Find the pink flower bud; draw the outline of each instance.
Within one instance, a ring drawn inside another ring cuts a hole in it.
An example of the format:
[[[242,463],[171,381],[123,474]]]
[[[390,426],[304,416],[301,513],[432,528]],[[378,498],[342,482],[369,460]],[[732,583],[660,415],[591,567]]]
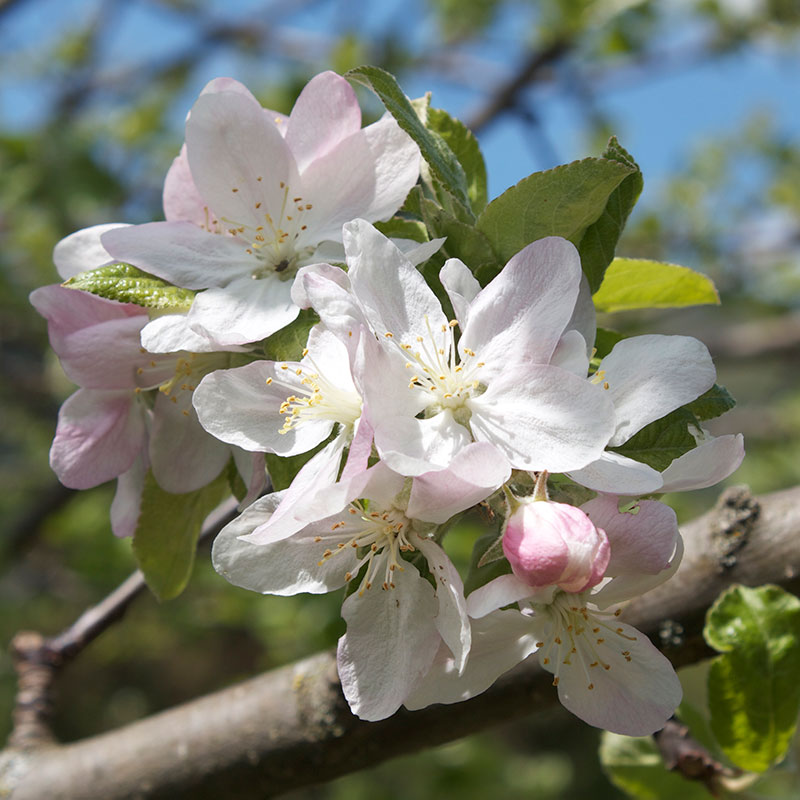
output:
[[[566,592],[581,592],[597,584],[603,577],[610,558],[610,549],[606,533],[594,525],[583,511],[571,505],[547,501],[524,502],[510,518],[503,539],[503,549],[517,578],[534,587],[557,585]]]

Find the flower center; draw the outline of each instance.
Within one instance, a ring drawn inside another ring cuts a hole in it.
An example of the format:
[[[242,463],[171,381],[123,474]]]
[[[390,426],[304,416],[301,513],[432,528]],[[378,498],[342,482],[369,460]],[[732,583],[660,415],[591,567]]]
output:
[[[439,331],[435,333],[426,316],[427,335],[418,335],[413,343],[396,343],[407,359],[405,366],[411,373],[408,389],[424,392],[429,396],[423,413],[425,417],[432,417],[446,409],[451,409],[457,422],[467,427],[472,413],[466,401],[484,392],[486,387],[478,378],[479,369],[485,366],[473,350],[466,348],[459,354],[455,341],[454,330],[458,325],[456,319],[442,325]],[[386,331],[385,338],[392,341],[395,335]]]
[[[411,529],[411,522],[400,509],[394,508],[370,510],[363,501],[353,501],[347,510],[347,516],[331,525],[331,534],[315,537],[314,541],[325,543],[326,547],[319,562],[319,566],[349,547],[366,550],[353,570],[345,573],[345,581],[350,582],[364,565],[368,565],[358,590],[360,595],[371,588],[375,580],[382,576],[381,589],[386,590],[394,589],[393,574],[395,570],[403,570],[401,552],[410,552],[416,550],[407,537]],[[329,542],[336,542],[334,549]]]
[[[631,662],[630,643],[637,638],[626,635],[622,627],[613,624],[613,620],[620,614],[620,610],[613,612],[589,611],[579,595],[558,591],[549,605],[534,604],[536,616],[544,619],[545,634],[537,645],[540,649],[542,665],[554,674],[553,685],[558,685],[563,669],[576,669],[582,671],[586,681],[587,689],[594,690],[592,672],[599,667],[607,671],[611,670],[612,663],[620,664],[619,656],[623,656],[622,664]]]
[[[185,417],[190,415],[192,393],[204,376],[213,371],[228,367],[230,361],[228,353],[211,353],[205,354],[189,353],[161,355],[153,355],[141,348],[143,355],[150,356],[150,361],[136,369],[139,386],[136,391],[156,388],[169,398],[171,402],[180,406]],[[164,379],[171,369],[171,377]]]
[[[284,434],[305,422],[318,421],[330,421],[351,427],[361,415],[362,402],[359,394],[340,387],[327,378],[310,358],[307,365],[293,367],[285,363],[280,365],[280,370],[293,378],[291,382],[283,381],[292,392],[280,406],[279,413],[284,416],[284,421],[279,433]],[[274,381],[271,377],[265,381],[269,385]],[[308,355],[307,349],[303,355]]]

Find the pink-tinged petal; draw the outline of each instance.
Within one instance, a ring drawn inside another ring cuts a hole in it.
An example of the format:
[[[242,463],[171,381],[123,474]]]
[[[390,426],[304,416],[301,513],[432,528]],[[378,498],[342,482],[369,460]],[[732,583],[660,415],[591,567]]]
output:
[[[695,490],[712,486],[732,474],[740,465],[744,456],[743,434],[733,434],[718,437],[702,442],[694,449],[674,460],[662,474],[663,484],[661,491],[665,492]]]
[[[311,280],[316,286],[328,288],[327,280],[349,294],[350,290],[350,281],[346,272],[339,267],[326,263],[318,263],[302,267],[297,271],[293,285],[291,294],[293,302],[301,308],[305,309],[314,306],[314,295],[309,293],[306,288],[307,279]]]
[[[384,336],[388,331],[397,343],[416,342],[416,337],[422,335],[428,340],[432,331],[438,346],[444,346],[449,340],[449,334],[441,333],[441,328],[448,323],[440,304],[420,273],[412,266],[395,245],[366,221],[359,219],[344,226],[344,241],[349,269],[348,273],[353,291],[377,336]]]
[[[201,424],[209,433],[223,441],[250,451],[275,453],[281,456],[297,455],[308,451],[327,438],[333,428],[333,420],[312,421],[292,427],[282,434],[286,416],[280,412],[281,405],[290,397],[304,388],[295,371],[301,367],[295,362],[289,362],[287,370],[281,370],[281,365],[273,362],[259,361],[235,369],[219,370],[206,376],[195,390],[193,402]]]
[[[605,574],[612,576],[624,573],[637,572],[656,574],[668,567],[674,553],[679,534],[676,513],[668,506],[658,501],[641,501],[636,508],[636,513],[619,513],[617,496],[601,495],[580,506],[593,523],[605,531],[611,548],[611,557]]]
[[[294,536],[272,544],[258,545],[239,537],[266,523],[280,502],[283,493],[276,493],[259,499],[219,533],[213,544],[212,561],[216,570],[230,583],[252,591],[268,594],[287,596],[303,593],[320,594],[338,589],[345,584],[345,574],[357,571],[358,557],[353,547],[336,554],[336,558],[322,559],[325,545],[314,541],[316,530]]]
[[[468,348],[476,352],[491,371],[494,360],[500,366],[511,361],[517,364],[547,364],[574,310],[581,276],[580,260],[576,249],[571,243],[558,237],[550,237],[531,243],[514,256],[497,276],[479,294],[470,306],[468,323],[458,348],[463,352]]]
[[[591,595],[591,603],[601,610],[634,598],[639,597],[667,581],[674,575],[680,565],[684,551],[683,539],[679,535],[675,544],[675,551],[668,564],[667,568],[656,574],[650,574],[642,572],[623,573],[614,577]]]
[[[107,251],[101,242],[102,234],[112,230],[127,227],[124,223],[107,223],[80,230],[62,239],[54,248],[53,259],[59,274],[65,280],[85,271],[93,270],[114,260],[113,256]]]
[[[341,480],[346,480],[367,470],[369,458],[372,453],[374,433],[371,426],[366,418],[363,416],[356,422],[354,435],[349,448],[347,459],[341,476]]]
[[[148,323],[141,331],[141,344],[149,353],[174,353],[180,351],[185,351],[193,353],[204,353],[217,352],[221,350],[241,350],[245,348],[230,346],[225,346],[191,329],[188,316],[183,314],[169,314],[157,318]]]
[[[567,504],[545,501],[531,501],[523,503],[509,518],[503,538],[503,550],[516,576],[531,587],[542,587],[555,584],[567,592],[581,592],[597,584],[604,576],[610,555],[609,543],[605,533],[582,510]]]
[[[586,343],[581,334],[575,330],[567,330],[560,339],[552,356],[550,363],[583,378],[587,376],[589,361],[586,352]]]
[[[65,401],[60,410],[56,433],[50,452],[50,465],[62,483],[70,488],[81,489],[91,488],[120,475],[129,469],[140,452],[147,436],[143,409],[135,400],[135,394],[130,391],[105,391],[80,389]]]
[[[242,225],[253,228],[264,224],[265,213],[270,213],[278,226],[282,217],[281,210],[288,195],[290,201],[299,182],[293,158],[283,138],[275,125],[256,104],[238,92],[203,93],[195,102],[186,125],[186,144],[191,172],[199,192],[221,219],[228,220],[234,227]]]
[[[302,174],[311,163],[325,156],[344,140],[361,129],[361,111],[354,91],[347,80],[329,70],[312,78],[300,94],[292,110],[286,134],[286,141],[295,159],[298,171]]]
[[[457,319],[462,330],[466,328],[469,316],[469,307],[481,290],[480,284],[466,265],[457,258],[451,258],[446,261],[439,274],[440,281],[445,289],[451,302]]]
[[[597,460],[578,470],[569,471],[568,476],[576,482],[595,491],[628,496],[644,495],[661,490],[662,484],[662,475],[651,467],[616,453],[605,451]]]
[[[413,482],[407,510],[408,517],[441,524],[457,513],[471,507],[485,499],[509,478],[511,470],[507,460],[496,448],[486,443],[470,443],[457,454],[447,469],[429,472],[416,477]]]
[[[457,570],[440,546],[431,540],[416,536],[411,540],[427,560],[430,571],[436,582],[436,595],[438,602],[438,611],[434,621],[438,632],[453,655],[456,670],[460,673],[464,668],[470,651],[471,639],[471,627],[466,608],[463,583]]]
[[[149,449],[150,461],[154,476],[161,488],[170,493],[179,494],[197,490],[214,480],[225,466],[230,456],[230,448],[207,433],[200,425],[191,402],[191,391],[179,390],[169,396],[159,391],[154,407]]]
[[[291,301],[291,283],[274,278],[255,280],[246,277],[235,280],[224,289],[212,288],[198,295],[195,300],[189,313],[189,323],[193,330],[224,346],[241,345],[258,341],[285,327],[297,318],[300,309]]]
[[[588,724],[624,735],[635,736],[647,736],[662,728],[681,701],[682,693],[680,683],[671,664],[650,642],[642,633],[627,625],[614,623],[622,635],[613,647],[607,646],[598,649],[597,653],[610,668],[596,667],[589,673],[594,689],[588,689],[585,666],[573,655],[571,666],[560,666],[558,689],[559,699],[566,708]],[[593,662],[598,655],[582,654],[584,662],[588,657]],[[553,673],[552,664],[543,666]]]
[[[49,323],[51,339],[58,341],[69,334],[100,323],[125,319],[131,317],[140,317],[146,321],[148,312],[139,305],[118,303],[86,292],[66,288],[58,284],[54,284],[35,289],[29,296],[30,302]]]
[[[509,368],[491,383],[485,393],[466,402],[472,413],[470,423],[475,439],[492,443],[506,456],[514,468],[538,471],[564,472],[581,468],[599,458],[613,430],[613,408],[610,402],[587,381],[557,367],[530,365],[523,374]]]
[[[143,447],[139,455],[134,461],[132,466],[118,477],[116,491],[110,509],[110,519],[112,531],[119,538],[133,536],[137,528],[142,494],[148,466],[147,459],[147,450]]]
[[[245,85],[235,79],[222,76],[213,79],[206,84],[200,93],[201,95],[212,94],[216,94],[226,92],[233,92],[243,97],[256,107],[260,109],[261,107],[259,102]]]
[[[474,619],[479,619],[486,616],[496,610],[531,596],[536,590],[512,574],[506,574],[492,580],[472,592],[466,599],[469,616]]]
[[[154,222],[109,231],[102,236],[103,244],[116,259],[133,264],[145,271],[179,286],[191,289],[200,289],[225,285],[237,277],[250,272],[258,263],[254,257],[248,255],[243,244],[232,237],[208,232],[189,222]]]
[[[253,529],[245,538],[249,541],[258,545],[268,544],[285,539],[300,531],[310,523],[319,520],[322,516],[309,512],[307,499],[323,487],[334,485],[336,481],[346,441],[345,437],[337,436],[305,464],[295,477],[290,486],[282,493],[281,502],[270,517]],[[337,509],[331,509],[331,513],[335,513]]]
[[[614,404],[616,416],[616,431],[608,446],[621,445],[643,427],[696,398],[714,384],[716,372],[707,348],[697,339],[683,336],[645,335],[622,340],[617,343],[609,355],[604,358],[599,367],[609,387],[606,393]]]
[[[238,472],[247,488],[247,493],[238,506],[239,510],[243,510],[256,501],[267,488],[267,475],[264,455],[260,453],[251,453],[236,447],[232,447],[231,452]]]
[[[189,165],[186,147],[184,143],[179,154],[174,160],[167,173],[165,180],[162,197],[165,219],[170,222],[189,222],[199,227],[205,227],[209,225],[212,213],[207,202],[203,199],[194,183]]]
[[[361,719],[376,721],[392,715],[403,703],[429,668],[436,654],[440,639],[434,623],[437,607],[433,589],[411,565],[407,564],[404,569],[394,571],[395,588],[385,591],[375,585],[370,589],[352,594],[343,603],[342,615],[347,624],[347,633],[339,641],[337,660],[339,675],[343,691],[353,713]]]
[[[426,420],[403,416],[372,420],[375,427],[375,446],[382,459],[393,469],[403,475],[413,476],[448,467],[456,457],[458,453],[471,443],[471,438],[466,428],[456,422],[450,409],[446,409]]]
[[[497,678],[536,651],[536,638],[531,631],[530,618],[514,610],[497,611],[486,617],[472,621],[472,641],[469,658],[463,672],[460,676],[457,664],[448,647],[443,642],[428,672],[404,703],[405,707],[413,711],[435,703],[456,703],[477,695],[489,688]]]

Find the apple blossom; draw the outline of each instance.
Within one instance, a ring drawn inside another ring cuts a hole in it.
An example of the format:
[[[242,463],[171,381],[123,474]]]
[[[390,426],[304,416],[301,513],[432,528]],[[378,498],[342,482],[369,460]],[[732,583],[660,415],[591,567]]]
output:
[[[299,266],[324,259],[317,252],[321,242],[341,241],[341,224],[359,215],[372,220],[388,219],[399,208],[419,174],[419,151],[413,142],[389,115],[363,129],[356,96],[346,80],[330,71],[314,77],[301,93],[288,120],[265,110],[242,85],[228,79],[211,82],[195,103],[187,120],[185,154],[178,157],[165,183],[165,208],[168,220],[109,231],[101,240],[112,256],[183,287],[200,290],[186,318],[154,321],[154,328],[144,333],[144,343],[152,351],[187,348],[180,335],[202,334],[218,345],[244,344],[265,338],[294,320],[299,310],[290,297],[292,279]]]

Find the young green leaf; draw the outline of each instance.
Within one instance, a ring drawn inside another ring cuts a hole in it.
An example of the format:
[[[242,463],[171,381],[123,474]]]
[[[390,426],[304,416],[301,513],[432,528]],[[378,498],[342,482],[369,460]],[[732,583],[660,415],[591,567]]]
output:
[[[156,483],[151,471],[147,473],[142,497],[140,514],[133,540],[133,553],[149,587],[160,601],[172,599],[182,592],[189,580],[194,562],[197,540],[204,520],[230,493],[227,470],[223,470],[213,482],[198,490],[183,494],[172,494],[165,491]]]
[[[720,300],[714,284],[708,277],[683,266],[641,259],[615,258],[607,269],[602,284],[592,298],[598,311],[612,312],[633,309],[679,307],[707,304],[719,304]]]
[[[496,257],[487,239],[479,230],[456,219],[433,201],[423,198],[421,205],[424,222],[432,238],[447,237],[441,249],[442,254],[449,258],[458,258],[474,271],[479,266],[489,263],[496,264]]]
[[[486,167],[477,139],[469,129],[460,121],[450,116],[446,111],[434,108],[428,109],[427,126],[441,136],[453,152],[464,170],[467,181],[467,190],[473,212],[478,215],[486,205],[488,197]]]
[[[153,309],[178,312],[188,310],[191,306],[195,295],[194,291],[174,286],[160,279],[146,273],[131,265],[123,263],[117,263],[89,271],[80,273],[67,280],[63,285],[69,288],[85,291],[104,298],[124,303],[131,303]]]
[[[384,222],[378,222],[374,223],[374,227],[384,235],[390,238],[395,238],[408,239],[422,243],[429,240],[428,234],[424,224],[416,220],[409,220],[396,217]]]
[[[263,343],[263,352],[267,359],[274,361],[299,361],[308,342],[308,336],[311,328],[319,322],[319,318],[312,309],[301,310],[297,318],[287,326],[268,337]]]
[[[699,420],[706,420],[715,418],[725,413],[735,407],[736,403],[735,399],[730,394],[725,387],[716,384],[711,388],[691,403],[687,404],[686,408]]]
[[[578,246],[589,227],[604,213],[611,194],[634,169],[627,164],[607,159],[588,158],[543,172],[534,173],[507,190],[484,209],[477,222],[477,228],[486,236],[497,256],[500,264],[507,262],[514,254],[533,241],[551,235],[564,237]]]
[[[613,259],[616,246],[628,217],[640,196],[643,186],[643,178],[638,166],[632,156],[619,144],[616,137],[611,137],[602,158],[628,166],[632,171],[610,195],[602,213],[595,223],[589,226],[581,239],[579,247],[583,269],[588,279],[591,290],[594,291],[602,282],[606,269]]]
[[[679,408],[662,418],[644,427],[622,445],[611,449],[627,457],[646,464],[659,471],[663,471],[675,459],[696,447],[696,441],[689,430],[689,425],[696,425],[697,421],[693,415],[684,408]]]
[[[800,600],[779,587],[768,585],[756,588],[732,586],[719,597],[707,614],[704,636],[709,645],[723,654],[712,661],[708,684],[711,728],[725,754],[738,766],[749,771],[762,772],[783,759],[794,736],[800,705]]]
[[[461,164],[442,136],[426,127],[392,75],[384,70],[373,66],[362,66],[347,72],[344,77],[367,87],[377,95],[401,127],[417,144],[423,157],[430,167],[432,175],[468,210],[470,206],[467,179]]]

